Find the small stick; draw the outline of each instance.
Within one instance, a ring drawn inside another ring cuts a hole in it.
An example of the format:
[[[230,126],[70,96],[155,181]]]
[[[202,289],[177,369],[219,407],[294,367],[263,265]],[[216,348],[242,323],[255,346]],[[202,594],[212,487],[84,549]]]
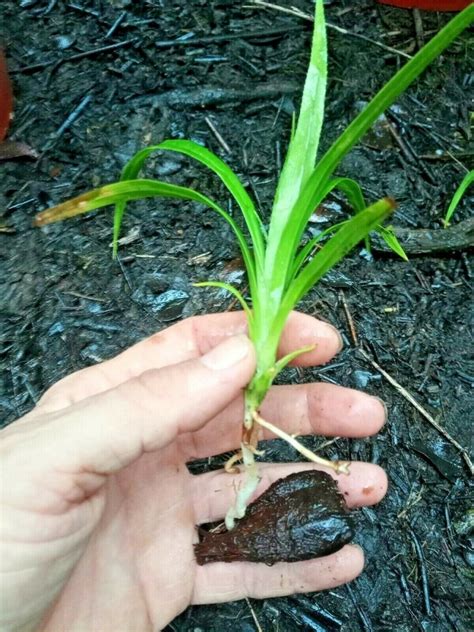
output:
[[[424,42],[425,37],[422,18],[419,9],[413,9],[413,16],[415,28],[416,38],[418,48],[420,49],[424,46],[425,40]]]
[[[422,547],[415,533],[411,527],[409,529],[414,545],[419,564],[422,586],[425,608],[426,613],[429,617],[432,611],[431,608],[428,578],[425,559]]]
[[[12,74],[27,72],[34,72],[38,70],[41,70],[49,66],[54,65],[54,69],[67,62],[79,60],[84,58],[111,51],[128,45],[136,42],[137,38],[131,39],[82,52],[56,61],[52,60],[35,64],[29,66],[21,67],[17,70],[13,70]]]
[[[337,473],[349,474],[349,462],[343,461],[330,461],[318,456],[313,452],[302,444],[296,439],[271,423],[265,420],[256,412],[253,413],[253,420],[261,426],[274,433],[275,435],[284,440],[309,460],[315,463],[331,468]]]
[[[362,624],[364,632],[373,632],[373,628],[372,623],[365,610],[360,606],[359,601],[356,597],[352,589],[348,584],[345,587],[353,603]]]
[[[105,303],[107,299],[87,295],[74,291],[63,291],[64,294],[79,298],[90,301],[101,302]]]
[[[236,297],[232,297],[232,298],[226,310],[224,311],[228,312],[232,311],[237,304],[238,304],[238,300]],[[244,297],[248,290],[248,286],[245,286],[245,287],[242,292],[242,294]]]
[[[295,83],[279,81],[280,82],[265,83],[259,82],[254,85],[244,86],[238,89],[209,86],[192,89],[179,88],[168,91],[145,95],[132,96],[130,102],[141,104],[152,103],[157,106],[166,106],[178,109],[200,108],[226,104],[230,104],[234,107],[243,102],[252,101],[259,99],[272,99],[285,94],[293,94],[298,91],[298,87]]]
[[[60,137],[75,121],[81,113],[87,106],[92,100],[92,96],[90,94],[85,96],[74,110],[70,113],[66,119],[58,129],[55,134],[56,138]]]
[[[343,290],[340,291],[340,296],[347,321],[354,346],[358,347],[359,345],[357,333],[354,322],[347,303]]]
[[[351,36],[363,40],[379,47],[389,52],[399,55],[411,60],[411,56],[404,52],[384,44],[361,34],[349,31],[336,25],[327,22],[327,27],[332,29],[342,34]],[[252,0],[252,5],[248,6],[247,8],[259,7],[272,9],[298,17],[313,22],[314,18],[310,15],[303,12],[295,7],[288,8],[270,3],[263,0]]]
[[[206,116],[205,119],[206,124],[207,124],[219,143],[222,147],[226,153],[230,154],[232,153],[230,148],[222,136],[213,123],[210,118]]]
[[[123,276],[130,290],[133,291],[133,288],[126,270],[119,255],[117,255],[117,261],[121,270]]]
[[[126,16],[127,15],[126,10],[119,15],[119,16],[110,28],[106,34],[104,39],[106,39],[110,38]]]
[[[206,44],[230,41],[238,39],[253,39],[260,40],[266,37],[271,37],[281,35],[286,35],[288,31],[299,30],[298,26],[288,26],[271,28],[253,31],[243,31],[199,37],[179,38],[171,40],[161,40],[154,42],[154,46],[159,49],[170,48],[178,46],[201,46]]]
[[[55,133],[53,138],[45,147],[41,153],[37,158],[37,164],[41,161],[48,151],[52,149],[56,143],[68,128],[69,129],[92,100],[92,96],[89,94],[84,97],[81,101],[67,117]]]
[[[394,139],[400,148],[402,153],[408,161],[413,164],[416,163],[433,185],[436,181],[436,180],[433,174],[419,157],[407,139],[402,139],[395,126],[389,119],[392,118],[399,123],[397,119],[388,112],[387,117],[387,126]]]
[[[462,455],[472,475],[474,474],[474,466],[465,448],[462,447],[415,399],[412,395],[391,376],[361,348],[359,348],[361,355],[391,383],[400,394],[412,404],[429,423],[453,445]]]
[[[259,622],[254,609],[250,601],[246,596],[245,600],[248,606],[255,624],[256,626],[257,632],[263,632],[263,630]]]

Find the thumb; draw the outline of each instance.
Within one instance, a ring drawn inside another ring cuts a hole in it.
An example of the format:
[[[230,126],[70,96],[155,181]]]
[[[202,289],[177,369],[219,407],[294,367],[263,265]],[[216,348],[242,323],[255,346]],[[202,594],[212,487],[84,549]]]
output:
[[[30,437],[37,459],[41,459],[43,466],[75,475],[82,473],[109,474],[119,471],[144,453],[164,447],[172,442],[179,433],[197,430],[229,404],[249,382],[255,367],[255,352],[249,339],[243,334],[226,340],[201,357],[159,369],[150,370],[114,388],[81,401],[68,408],[29,420],[34,426]],[[17,426],[21,436],[26,439],[28,423],[26,419]],[[8,428],[14,432],[17,422]],[[38,455],[38,441],[43,447]]]

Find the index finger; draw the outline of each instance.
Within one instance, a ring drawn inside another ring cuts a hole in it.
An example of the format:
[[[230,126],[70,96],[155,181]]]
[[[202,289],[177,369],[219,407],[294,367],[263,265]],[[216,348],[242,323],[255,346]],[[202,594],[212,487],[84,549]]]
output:
[[[151,369],[156,369],[186,361],[201,356],[226,339],[247,332],[246,318],[244,312],[227,312],[193,317],[182,321],[143,340],[108,361],[81,370],[63,379],[46,392],[40,401],[40,406],[47,406],[49,410],[56,410],[115,387]],[[291,312],[281,338],[278,355],[283,356],[296,349],[315,344],[314,350],[301,355],[294,363],[303,366],[322,364],[330,360],[342,348],[342,340],[336,329],[331,325],[299,312]]]

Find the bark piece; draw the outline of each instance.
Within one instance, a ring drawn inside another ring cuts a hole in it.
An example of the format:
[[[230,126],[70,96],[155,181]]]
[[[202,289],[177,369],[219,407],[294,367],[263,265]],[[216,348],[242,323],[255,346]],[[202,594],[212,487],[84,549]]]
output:
[[[261,562],[271,565],[279,561],[292,562],[306,560],[330,554],[338,550],[351,540],[354,534],[353,521],[343,497],[338,488],[337,483],[328,473],[309,470],[291,475],[274,483],[255,501],[249,506],[245,517],[239,521],[233,530],[222,533],[207,533],[201,542],[195,545],[196,560],[199,565],[220,561],[228,562],[237,561]]]

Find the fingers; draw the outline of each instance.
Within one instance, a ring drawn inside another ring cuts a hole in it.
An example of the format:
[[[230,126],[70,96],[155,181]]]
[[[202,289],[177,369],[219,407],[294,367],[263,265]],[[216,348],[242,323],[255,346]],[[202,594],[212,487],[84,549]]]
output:
[[[271,389],[262,407],[262,416],[289,434],[360,437],[369,436],[378,432],[385,422],[386,412],[383,402],[377,398],[355,390],[325,383],[285,386],[276,386]],[[184,435],[180,438],[181,447],[187,460],[206,457],[237,449],[241,440],[241,426],[243,414],[243,401],[240,397],[208,424],[192,436]],[[273,438],[272,434],[265,430],[261,436],[265,439]]]
[[[257,497],[275,481],[292,473],[313,469],[327,471],[338,483],[339,488],[350,508],[372,505],[378,503],[384,496],[387,490],[387,477],[383,469],[376,465],[358,462],[350,463],[350,475],[337,475],[330,469],[306,462],[286,464],[262,464],[260,468],[262,479],[254,497]],[[195,518],[198,524],[217,521],[223,517],[236,498],[236,491],[243,482],[243,474],[232,475],[222,470],[194,476],[192,482],[194,488],[192,497],[196,499],[195,504]]]
[[[146,371],[186,361],[204,354],[214,347],[230,337],[246,332],[247,327],[244,312],[230,312],[195,317],[185,320],[142,341],[112,359],[95,366],[84,369],[62,380],[48,391],[39,402],[49,410],[56,410],[116,386]],[[312,344],[316,345],[315,350],[301,356],[295,363],[303,365],[321,364],[328,361],[337,353],[342,345],[340,336],[335,328],[310,316],[294,312],[290,316],[282,337],[279,353],[284,355],[299,348]]]
[[[315,434],[333,436],[365,437],[377,433],[384,424],[386,416],[385,406],[380,399],[356,390],[325,383],[277,387],[262,407],[262,416],[289,433],[301,435]],[[271,438],[268,432],[263,438]]]
[[[53,463],[58,470],[70,473],[110,474],[126,466],[143,453],[166,446],[182,431],[192,431],[205,423],[227,405],[248,382],[255,368],[255,353],[252,345],[246,336],[236,336],[220,344],[202,357],[161,369],[150,370],[113,389],[89,398],[62,412],[45,415],[46,419],[53,418],[46,426],[47,436],[37,438],[47,447],[40,453],[47,459],[54,453]]]
[[[197,567],[195,586],[192,603],[199,604],[216,603],[242,599],[247,597],[260,599],[321,590],[332,588],[352,580],[360,574],[364,565],[364,557],[362,549],[356,545],[347,545],[337,552],[328,556],[303,562],[291,563],[278,563],[271,567],[261,564],[256,564],[241,562],[227,563],[216,563]]]

